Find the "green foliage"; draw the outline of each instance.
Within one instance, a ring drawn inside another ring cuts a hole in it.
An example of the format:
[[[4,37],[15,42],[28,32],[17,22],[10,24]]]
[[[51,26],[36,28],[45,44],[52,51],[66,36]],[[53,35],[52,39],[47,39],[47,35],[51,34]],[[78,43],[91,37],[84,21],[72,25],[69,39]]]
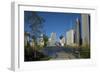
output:
[[[82,48],[80,52],[80,57],[83,58],[90,58],[90,53],[91,55],[90,51],[90,47],[91,46],[87,45],[83,47]]]
[[[36,50],[41,50],[43,47],[39,45],[36,45]]]
[[[37,51],[39,50],[34,50],[31,48],[25,48],[24,53],[24,61],[36,61],[49,60],[50,58],[50,57],[45,55],[41,52]]]
[[[44,55],[42,52],[38,51],[42,48],[44,48],[39,46],[40,45],[35,45],[35,47],[34,48],[30,46],[29,42],[26,43],[28,44],[24,46],[24,61],[36,61],[49,60],[50,58],[51,57]]]
[[[82,58],[86,59],[84,58],[90,58],[90,53],[91,55],[90,50],[90,46],[89,45],[81,46],[68,46],[68,44],[66,48],[73,48],[79,51],[80,53],[80,58],[84,59]]]
[[[48,35],[47,37],[44,33],[43,37],[44,41],[44,47],[46,47],[48,42]]]
[[[90,58],[90,51],[81,51],[80,53],[80,57],[83,58]]]

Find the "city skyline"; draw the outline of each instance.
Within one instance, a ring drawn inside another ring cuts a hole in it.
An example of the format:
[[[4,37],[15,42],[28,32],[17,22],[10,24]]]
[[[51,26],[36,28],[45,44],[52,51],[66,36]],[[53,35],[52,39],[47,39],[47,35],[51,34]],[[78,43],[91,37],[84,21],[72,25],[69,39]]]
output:
[[[54,32],[56,33],[56,37],[57,41],[59,41],[59,37],[62,35],[65,35],[66,32],[74,27],[77,17],[80,21],[81,23],[81,14],[75,13],[64,13],[50,12],[36,12],[38,16],[40,16],[46,21],[42,23],[43,25],[43,33],[47,35],[49,38],[52,32]],[[27,28],[24,30],[28,31],[31,29]],[[29,13],[32,11],[28,11]]]
[[[44,18],[45,20],[44,24],[43,22],[44,26],[44,30],[47,36],[50,37],[51,33],[54,32],[56,33],[56,40],[59,41],[59,37],[62,35],[65,35],[65,33],[74,27],[77,17],[81,22],[81,14],[75,13],[64,13],[50,12],[38,12],[37,14]]]

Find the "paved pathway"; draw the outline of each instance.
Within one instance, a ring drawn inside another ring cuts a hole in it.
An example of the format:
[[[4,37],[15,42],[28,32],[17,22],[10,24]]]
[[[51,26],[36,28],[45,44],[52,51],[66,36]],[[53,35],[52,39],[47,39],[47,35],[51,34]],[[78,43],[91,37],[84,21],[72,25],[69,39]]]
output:
[[[73,49],[69,48],[57,47],[53,47],[55,48],[45,48],[43,49],[43,53],[51,57],[52,57],[52,59],[60,60],[69,59],[76,59],[77,58],[75,54],[73,53]]]
[[[54,59],[75,59],[76,57],[71,53],[61,52],[59,53],[58,53],[56,58]]]

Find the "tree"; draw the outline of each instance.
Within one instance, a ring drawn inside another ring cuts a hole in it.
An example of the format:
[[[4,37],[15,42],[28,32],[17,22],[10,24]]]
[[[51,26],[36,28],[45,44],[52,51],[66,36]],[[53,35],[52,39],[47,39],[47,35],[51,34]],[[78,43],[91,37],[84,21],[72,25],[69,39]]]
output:
[[[44,42],[44,47],[46,47],[48,42],[48,36],[44,34],[43,36]]]
[[[42,31],[43,27],[43,24],[42,24],[44,21],[44,19],[35,12],[31,11],[25,11],[24,14],[24,22],[25,26],[24,24],[25,31],[29,31],[31,35],[35,35],[33,36],[38,37]]]
[[[44,19],[35,12],[31,11],[24,11],[24,32],[29,32],[29,35],[25,33],[25,35],[29,36],[30,39],[34,39],[35,42],[38,36],[39,37],[42,32],[43,26],[43,24],[42,24],[44,21]],[[29,59],[28,60],[33,57],[35,58],[37,57],[35,49],[34,51],[31,46],[30,47],[26,49],[25,47],[25,59]],[[36,45],[36,44],[35,43],[35,45]],[[35,56],[33,56],[33,55],[34,55]]]

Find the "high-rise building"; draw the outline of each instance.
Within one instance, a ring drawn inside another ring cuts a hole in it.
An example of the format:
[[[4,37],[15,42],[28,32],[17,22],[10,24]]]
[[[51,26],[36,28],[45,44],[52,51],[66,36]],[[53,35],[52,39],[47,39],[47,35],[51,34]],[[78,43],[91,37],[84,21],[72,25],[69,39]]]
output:
[[[73,46],[74,42],[74,30],[72,29],[66,32],[66,38],[67,36],[66,40],[66,44],[70,46]]]
[[[49,46],[55,46],[56,42],[56,34],[57,33],[53,32],[52,31],[51,36],[49,39]]]
[[[37,37],[37,44],[42,47],[43,45],[44,47],[44,42],[43,35],[42,33],[38,39]]]
[[[87,14],[83,14],[81,15],[82,23],[82,44],[83,46],[91,44],[90,43],[90,21],[89,23],[90,19],[89,21],[89,15]]]
[[[74,32],[74,43],[78,45],[78,46],[81,45],[81,27],[79,19],[77,18],[75,23]]]

